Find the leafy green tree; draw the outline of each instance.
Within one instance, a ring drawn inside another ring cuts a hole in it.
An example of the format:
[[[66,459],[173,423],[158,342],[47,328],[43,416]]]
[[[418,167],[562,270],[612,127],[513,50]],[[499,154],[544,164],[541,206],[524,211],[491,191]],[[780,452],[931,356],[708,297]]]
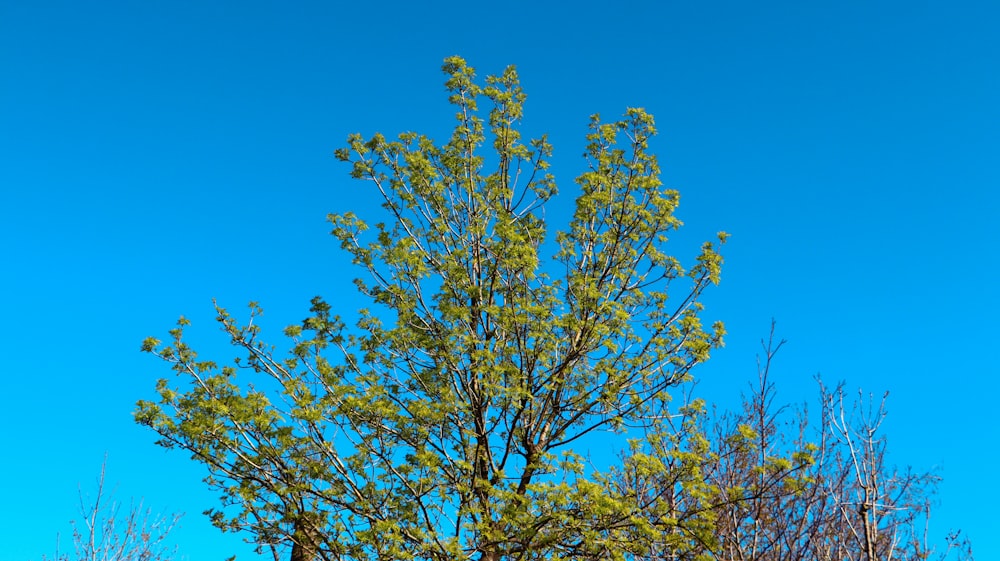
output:
[[[650,507],[638,493],[613,485],[612,473],[587,464],[588,436],[602,430],[626,434],[637,427],[666,445],[676,436],[655,420],[675,387],[722,342],[723,325],[702,326],[699,295],[719,278],[722,259],[714,243],[705,243],[689,268],[667,253],[667,236],[682,224],[674,215],[680,195],[663,187],[649,142],[655,133],[653,118],[641,109],[629,109],[622,119],[607,124],[592,116],[574,214],[566,227],[549,238],[542,208],[558,193],[548,169],[551,148],[545,137],[524,142],[517,130],[525,98],[513,67],[480,83],[462,58],[448,58],[443,67],[457,122],[450,138],[442,144],[412,132],[396,138],[351,136],[336,156],[382,197],[387,219],[373,226],[351,213],[330,216],[333,233],[363,272],[356,286],[373,303],[350,329],[321,297],[313,299],[310,317],[287,329],[289,351],[281,352],[261,341],[256,303],[243,324],[218,306],[218,322],[244,357],[224,367],[199,357],[183,336],[183,317],[166,345],[149,338],[142,348],[166,360],[183,379],[178,386],[161,379],[158,401],[139,401],[135,419],[159,433],[162,446],[183,448],[208,468],[207,484],[221,493],[221,504],[210,514],[222,530],[248,532],[254,542],[277,558],[290,546],[293,559],[619,559],[646,556],[665,543],[675,547],[707,538],[715,516],[703,510],[657,520],[641,514]],[[701,445],[681,459],[684,488],[707,501],[712,490],[695,469],[708,449]],[[673,467],[651,461],[642,467],[647,476]]]

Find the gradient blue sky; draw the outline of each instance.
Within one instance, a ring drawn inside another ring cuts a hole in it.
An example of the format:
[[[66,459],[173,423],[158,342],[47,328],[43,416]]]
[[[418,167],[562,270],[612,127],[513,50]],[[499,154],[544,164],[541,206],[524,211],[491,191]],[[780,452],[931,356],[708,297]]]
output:
[[[682,192],[677,251],[684,256],[719,229],[731,232],[722,284],[707,297],[707,317],[727,322],[728,346],[697,372],[702,394],[731,404],[755,373],[754,357],[773,317],[787,343],[775,368],[780,400],[799,402],[815,396],[814,374],[890,395],[888,429],[893,460],[944,476],[932,532],[965,527],[981,560],[1000,558],[996,524],[998,447],[997,258],[1000,165],[1000,5],[993,2],[940,1],[736,2],[378,2],[57,2],[0,2],[0,369],[0,480],[8,483],[0,501],[0,559],[25,560],[52,553],[56,531],[68,535],[79,484],[90,491],[105,453],[119,498],[143,496],[155,510],[187,512],[174,538],[190,561],[254,557],[238,537],[218,535],[199,512],[216,504],[184,452],[164,452],[130,419],[135,400],[149,397],[166,368],[138,350],[143,337],[164,334],[182,312],[195,321],[194,338],[223,359],[231,355],[211,324],[211,298],[236,311],[253,298],[264,305],[273,330],[301,318],[316,293],[354,310],[351,272],[323,220],[327,212],[370,209],[375,200],[331,155],[348,134],[415,130],[443,138],[451,121],[439,70],[442,58],[459,53],[484,75],[516,63],[528,96],[524,130],[550,133],[555,150],[553,171],[568,192],[579,171],[588,115],[618,116],[627,106],[644,106],[656,116],[661,135],[655,143],[668,185]],[[565,215],[570,199],[552,204],[551,216]]]

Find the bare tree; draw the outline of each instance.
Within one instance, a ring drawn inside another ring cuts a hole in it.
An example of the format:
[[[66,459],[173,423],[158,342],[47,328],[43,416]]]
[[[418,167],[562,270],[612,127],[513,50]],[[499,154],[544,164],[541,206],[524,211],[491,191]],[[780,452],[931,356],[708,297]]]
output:
[[[60,553],[58,539],[55,556],[50,559],[43,556],[43,561],[167,561],[175,557],[175,549],[168,546],[166,539],[181,517],[180,513],[169,515],[153,514],[150,508],[145,508],[142,501],[130,503],[126,509],[105,488],[106,461],[101,467],[96,494],[92,499],[79,492],[80,510],[83,523],[72,522],[73,530],[74,554]]]
[[[932,499],[939,478],[932,474],[894,468],[886,462],[887,441],[881,429],[886,413],[886,395],[878,402],[861,394],[856,402],[845,398],[843,383],[831,389],[820,383],[819,426],[810,426],[808,410],[775,405],[775,388],[769,377],[772,360],[784,341],[775,342],[773,331],[758,367],[758,379],[744,399],[741,411],[720,415],[713,423],[697,400],[662,417],[671,427],[672,438],[638,443],[624,459],[616,480],[617,493],[636,495],[648,508],[639,514],[651,525],[670,524],[675,528],[651,555],[635,555],[635,559],[690,560],[718,559],[745,561],[921,561],[932,559],[973,559],[970,543],[957,531],[944,536],[944,551],[935,550],[929,531]]]
[[[880,428],[887,414],[886,405],[888,391],[877,402],[870,393],[867,397],[861,392],[854,403],[846,401],[843,383],[830,390],[820,383],[823,408],[823,432],[830,436],[829,445],[834,453],[826,454],[817,469],[820,474],[836,475],[824,480],[824,492],[835,507],[836,520],[830,520],[829,525],[840,529],[842,546],[836,558],[856,561],[923,560],[931,558],[936,553],[928,538],[932,496],[940,479],[932,473],[916,473],[911,469],[899,470],[886,464],[887,441]],[[960,559],[972,559],[971,545],[957,531],[945,537],[946,550],[937,554],[937,558],[943,559],[953,552]]]

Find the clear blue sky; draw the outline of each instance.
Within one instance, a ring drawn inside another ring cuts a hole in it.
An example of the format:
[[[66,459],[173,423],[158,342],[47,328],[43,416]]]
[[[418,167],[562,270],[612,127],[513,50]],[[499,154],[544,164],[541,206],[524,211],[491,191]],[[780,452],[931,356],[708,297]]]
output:
[[[150,397],[164,366],[138,351],[143,337],[164,334],[180,313],[196,321],[195,339],[229,357],[211,324],[213,296],[232,310],[259,299],[274,330],[303,317],[314,294],[356,309],[346,261],[327,232],[326,212],[369,209],[375,200],[331,155],[348,134],[416,130],[442,138],[453,113],[444,100],[441,59],[459,53],[484,75],[517,64],[528,96],[524,129],[552,134],[556,178],[568,188],[579,171],[587,116],[597,111],[611,118],[633,105],[653,112],[662,134],[655,144],[667,184],[683,193],[678,251],[686,254],[719,229],[731,232],[722,284],[708,296],[707,317],[727,322],[728,346],[697,373],[706,394],[730,403],[754,374],[754,356],[773,316],[787,344],[776,367],[780,398],[798,402],[814,396],[813,375],[891,394],[888,427],[893,460],[944,476],[932,531],[966,528],[980,559],[1000,559],[995,512],[1000,496],[995,480],[1000,430],[995,414],[1000,389],[997,218],[1000,214],[1000,4],[958,1],[718,2],[396,2],[33,2],[0,2],[0,369],[0,480],[7,483],[0,506],[0,559],[16,561],[52,553],[56,531],[68,534],[80,482],[89,491],[105,454],[120,498],[143,496],[155,510],[187,512],[175,539],[191,561],[254,557],[236,536],[219,536],[199,512],[216,504],[184,452],[164,452],[130,419],[135,400]]]

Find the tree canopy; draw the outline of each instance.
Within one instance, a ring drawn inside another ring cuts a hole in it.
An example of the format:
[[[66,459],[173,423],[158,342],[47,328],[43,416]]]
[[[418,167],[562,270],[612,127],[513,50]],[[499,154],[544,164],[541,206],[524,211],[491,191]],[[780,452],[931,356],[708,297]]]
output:
[[[329,215],[333,234],[358,268],[357,289],[370,303],[349,326],[326,299],[314,297],[308,318],[286,329],[287,351],[263,342],[256,303],[242,322],[218,305],[218,322],[243,357],[226,366],[201,358],[185,339],[183,317],[166,344],[150,337],[142,347],[170,363],[182,382],[159,381],[157,401],[139,401],[135,419],[159,433],[161,446],[183,448],[208,468],[207,484],[220,493],[220,505],[210,511],[213,523],[225,531],[242,531],[277,560],[289,548],[293,559],[425,559],[430,560],[734,558],[723,530],[741,528],[749,513],[725,508],[771,497],[797,497],[818,476],[809,471],[822,447],[802,442],[777,450],[764,441],[774,425],[739,422],[714,436],[704,426],[705,406],[697,401],[671,405],[671,394],[722,343],[723,325],[703,323],[700,295],[721,277],[723,232],[686,265],[671,255],[667,236],[682,224],[675,216],[680,194],[664,187],[649,142],[656,132],[652,115],[634,107],[612,123],[591,116],[583,172],[576,179],[574,212],[566,225],[550,236],[543,208],[559,194],[548,164],[552,149],[545,137],[523,141],[518,130],[525,98],[514,67],[480,82],[462,58],[445,60],[446,88],[456,111],[453,133],[443,144],[409,131],[395,138],[350,136],[336,156],[381,199],[386,218],[376,223],[351,213]],[[621,445],[621,461],[590,461],[593,446],[607,447],[606,437]],[[727,469],[740,483],[717,480]]]

